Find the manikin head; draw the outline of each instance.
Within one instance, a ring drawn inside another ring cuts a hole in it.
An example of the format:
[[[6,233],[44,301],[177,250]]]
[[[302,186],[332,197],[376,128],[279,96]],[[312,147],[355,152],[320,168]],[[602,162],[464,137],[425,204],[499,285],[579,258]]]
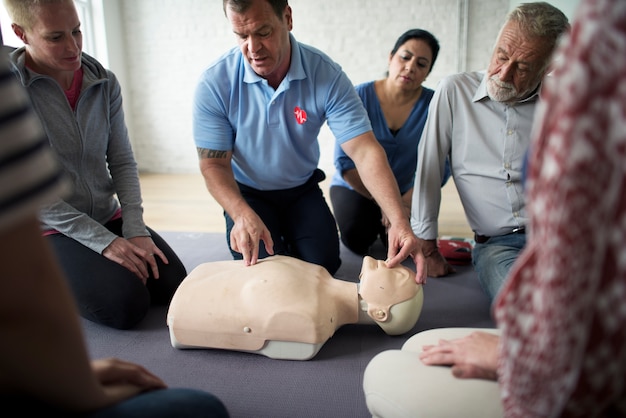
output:
[[[391,269],[387,267],[383,261],[366,256],[363,261],[360,277],[359,293],[362,299],[363,309],[367,309],[367,315],[389,335],[398,335],[408,332],[416,323],[421,313],[423,302],[423,294],[421,286],[415,282],[415,273],[408,268],[400,265]]]

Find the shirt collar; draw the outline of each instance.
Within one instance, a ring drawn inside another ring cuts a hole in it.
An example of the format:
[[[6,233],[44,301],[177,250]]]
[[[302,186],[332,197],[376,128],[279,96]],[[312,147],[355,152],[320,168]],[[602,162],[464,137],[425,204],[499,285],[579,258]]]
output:
[[[478,89],[477,89],[473,98],[473,102],[477,102],[482,100],[486,98],[489,99],[487,89],[487,75],[486,71],[484,72],[483,73],[483,77]]]

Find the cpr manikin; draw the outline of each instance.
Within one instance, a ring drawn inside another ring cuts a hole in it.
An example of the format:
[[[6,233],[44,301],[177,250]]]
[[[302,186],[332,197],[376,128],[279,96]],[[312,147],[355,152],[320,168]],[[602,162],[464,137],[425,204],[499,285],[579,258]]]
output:
[[[308,360],[313,357],[338,328],[346,324],[378,324],[388,335],[399,335],[407,332],[413,328],[422,310],[423,295],[421,287],[415,281],[413,271],[403,265],[389,269],[383,262],[364,256],[359,284],[334,278],[323,267],[291,257],[276,255],[261,260],[253,266],[245,266],[241,260],[233,260],[204,263],[195,268],[179,286],[170,304],[167,320],[172,345],[176,348],[214,348],[258,353],[274,359]]]

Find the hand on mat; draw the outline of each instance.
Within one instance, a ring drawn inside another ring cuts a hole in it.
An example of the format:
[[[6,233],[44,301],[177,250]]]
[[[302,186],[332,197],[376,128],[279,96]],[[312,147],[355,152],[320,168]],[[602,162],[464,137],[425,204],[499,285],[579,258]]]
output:
[[[436,240],[420,240],[421,245],[421,249],[426,261],[426,268],[428,277],[440,277],[457,272],[455,270],[446,260],[441,254],[438,249]]]
[[[110,403],[113,404],[146,391],[165,388],[168,386],[159,378],[140,365],[113,358],[94,360],[90,363],[95,375],[103,389]]]
[[[155,278],[158,278],[158,271],[153,254],[160,254],[161,258],[166,260],[162,252],[153,243],[150,249],[145,249],[138,246],[132,242],[121,237],[117,237],[102,252],[105,257],[121,265],[129,270],[139,277],[145,285],[149,276],[148,265],[151,267]],[[152,242],[151,237],[142,237],[148,239]]]
[[[254,211],[250,211],[248,216],[240,216],[234,219],[234,225],[230,233],[230,245],[233,250],[242,254],[245,265],[248,266],[256,264],[258,259],[260,241],[264,242],[265,247],[267,254],[274,255],[273,242],[270,232],[261,219]]]
[[[422,362],[427,365],[446,365],[450,366],[454,376],[458,378],[473,378],[489,380],[497,380],[497,361],[498,345],[500,337],[491,333],[480,331],[475,331],[465,337],[448,341],[443,339],[436,345],[427,345],[423,347],[423,351],[419,355]]]

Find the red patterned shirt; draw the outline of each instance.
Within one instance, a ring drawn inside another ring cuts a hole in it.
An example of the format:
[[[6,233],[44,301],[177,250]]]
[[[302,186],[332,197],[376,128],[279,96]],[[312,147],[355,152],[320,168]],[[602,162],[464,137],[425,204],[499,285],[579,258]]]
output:
[[[527,246],[511,272],[511,277],[496,303],[495,314],[503,334],[499,367],[499,374],[506,417],[577,417],[624,416],[625,411],[610,416],[607,408],[626,402],[626,0],[583,0],[569,35],[557,51],[556,68],[544,85],[544,99],[538,110],[529,163],[528,193],[529,233]]]

